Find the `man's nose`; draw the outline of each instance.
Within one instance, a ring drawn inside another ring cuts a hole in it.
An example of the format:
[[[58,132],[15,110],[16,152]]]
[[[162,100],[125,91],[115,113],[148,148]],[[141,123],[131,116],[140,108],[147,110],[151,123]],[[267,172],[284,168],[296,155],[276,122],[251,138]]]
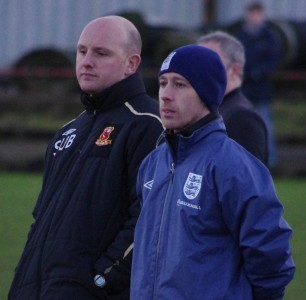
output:
[[[170,86],[166,86],[159,90],[159,98],[163,101],[171,101],[173,97],[172,96],[171,88],[168,87]]]
[[[83,56],[82,63],[85,66],[93,66],[94,62],[93,63],[92,55],[88,52]]]

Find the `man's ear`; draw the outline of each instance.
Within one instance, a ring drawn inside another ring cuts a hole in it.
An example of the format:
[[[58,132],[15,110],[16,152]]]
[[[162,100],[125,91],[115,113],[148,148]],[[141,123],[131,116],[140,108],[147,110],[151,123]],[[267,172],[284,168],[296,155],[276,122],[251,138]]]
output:
[[[141,59],[140,55],[136,54],[132,54],[128,59],[127,63],[128,63],[126,70],[126,75],[130,75],[136,72],[140,64],[141,60]]]
[[[237,76],[239,77],[241,73],[242,72],[241,67],[238,63],[234,63],[232,66],[233,73]]]

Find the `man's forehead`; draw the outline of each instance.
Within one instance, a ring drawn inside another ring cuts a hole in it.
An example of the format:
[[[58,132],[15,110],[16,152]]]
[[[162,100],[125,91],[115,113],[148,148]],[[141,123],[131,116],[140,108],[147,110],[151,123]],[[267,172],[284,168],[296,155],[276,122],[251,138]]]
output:
[[[119,27],[113,25],[108,23],[104,26],[100,22],[98,23],[93,23],[84,28],[79,38],[78,44],[84,44],[89,43],[102,44],[99,46],[103,46],[103,44],[111,43],[114,44],[119,43],[117,44],[122,43],[123,40],[125,40],[125,31],[120,29]]]
[[[104,33],[104,34],[108,33],[112,34],[113,33],[117,34],[121,32],[126,30],[126,26],[123,25],[125,24],[121,19],[113,18],[101,18],[94,20],[85,26],[83,32],[87,32]]]
[[[167,72],[165,73],[159,76],[161,77],[158,77],[161,79],[166,78],[164,79],[179,80],[186,80],[186,78],[179,74],[174,72]]]

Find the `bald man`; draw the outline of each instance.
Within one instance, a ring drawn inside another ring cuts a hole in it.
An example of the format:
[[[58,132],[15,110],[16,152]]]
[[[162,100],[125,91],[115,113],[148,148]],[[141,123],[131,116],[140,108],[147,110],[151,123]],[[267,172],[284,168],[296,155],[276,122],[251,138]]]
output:
[[[34,219],[23,254],[17,267],[9,295],[9,299],[66,299],[129,299],[130,272],[134,230],[139,211],[135,188],[138,169],[144,157],[155,147],[155,142],[163,129],[158,114],[158,103],[146,94],[143,81],[138,71],[141,60],[141,38],[138,31],[130,21],[118,16],[106,16],[92,21],[83,29],[77,45],[76,66],[76,76],[82,91],[81,100],[85,108],[83,113],[59,130],[47,148],[43,184],[33,213]]]

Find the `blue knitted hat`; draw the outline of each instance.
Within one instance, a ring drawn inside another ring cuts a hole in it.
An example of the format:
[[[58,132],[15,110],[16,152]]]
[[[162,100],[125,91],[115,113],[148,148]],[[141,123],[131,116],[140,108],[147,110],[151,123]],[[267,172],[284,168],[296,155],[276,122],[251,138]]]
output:
[[[159,76],[165,73],[170,72],[178,73],[188,81],[211,112],[216,112],[223,99],[226,87],[226,72],[222,62],[217,53],[205,47],[197,45],[188,45],[176,49],[169,54],[162,64],[159,74]]]

